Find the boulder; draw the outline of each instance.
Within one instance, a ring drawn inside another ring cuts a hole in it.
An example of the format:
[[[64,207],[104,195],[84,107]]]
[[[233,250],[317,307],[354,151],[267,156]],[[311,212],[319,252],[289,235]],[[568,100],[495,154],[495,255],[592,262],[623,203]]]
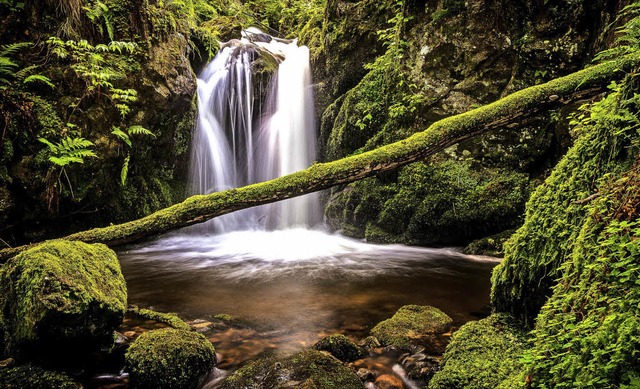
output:
[[[166,328],[147,332],[139,336],[131,345],[125,355],[126,367],[130,374],[132,388],[159,388],[186,389],[198,387],[202,378],[216,365],[215,349],[208,339],[201,334],[195,332]]]
[[[328,352],[338,359],[344,362],[351,362],[362,357],[363,354],[359,347],[343,334],[335,334],[325,337],[313,346],[316,350]]]
[[[373,328],[371,332],[380,342],[384,346],[391,346],[401,349],[405,349],[417,344],[428,346],[434,341],[437,335],[447,332],[451,327],[453,323],[450,317],[436,308],[428,306],[409,305],[401,307],[392,318],[383,321],[379,323]]]
[[[60,389],[76,389],[80,386],[73,381],[70,377],[63,373],[48,371],[36,366],[26,365],[17,367],[0,369],[0,388],[9,388],[42,389],[53,388]]]
[[[323,388],[362,389],[362,382],[354,371],[344,366],[338,359],[319,351],[310,349],[284,358],[279,358],[272,354],[264,356],[242,367],[227,378],[222,387],[224,389],[265,388],[296,388],[300,389]]]
[[[105,245],[57,240],[46,242],[24,252],[8,261],[0,270],[0,332],[3,346],[1,351],[18,359],[30,356],[41,358],[55,357],[58,361],[62,354],[69,355],[96,350],[113,344],[114,331],[123,319],[126,307],[127,294],[125,282],[115,253]]]

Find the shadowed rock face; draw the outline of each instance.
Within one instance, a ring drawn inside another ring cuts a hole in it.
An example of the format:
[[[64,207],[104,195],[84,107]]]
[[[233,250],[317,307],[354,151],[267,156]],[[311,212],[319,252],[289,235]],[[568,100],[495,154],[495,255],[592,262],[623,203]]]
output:
[[[590,61],[594,53],[607,46],[611,32],[605,28],[612,21],[621,5],[619,1],[587,1],[557,2],[472,0],[411,2],[402,13],[407,19],[398,38],[404,49],[400,57],[394,58],[386,68],[375,64],[356,86],[343,93],[338,93],[322,116],[320,143],[324,160],[331,160],[398,140],[423,129],[436,120],[483,105],[522,88],[549,80],[581,68]],[[425,168],[383,176],[333,191],[326,210],[327,222],[334,228],[354,237],[365,237],[371,241],[428,244],[461,244],[519,226],[529,192],[528,181],[544,176],[571,143],[565,119],[578,105],[570,105],[552,114],[531,118],[517,125],[522,131],[498,130],[459,144],[430,160],[431,168],[443,172],[440,178],[427,177]],[[487,196],[454,187],[463,182],[475,182],[473,186],[499,191]],[[389,228],[387,214],[397,214],[398,210],[408,215],[402,226]],[[363,63],[384,52],[385,48],[373,45]],[[353,5],[336,2],[333,9],[354,12]],[[503,204],[491,204],[486,199],[507,197],[511,199]],[[460,202],[442,197],[443,193],[470,199]],[[451,173],[452,163],[465,172]],[[370,29],[382,29],[392,25],[386,22]],[[415,205],[428,198],[429,205]],[[390,17],[395,11],[387,8],[386,15]],[[464,212],[468,205],[475,212]],[[416,183],[427,190],[415,189]],[[454,218],[447,216],[448,212],[456,213]],[[377,20],[372,12],[370,20]]]

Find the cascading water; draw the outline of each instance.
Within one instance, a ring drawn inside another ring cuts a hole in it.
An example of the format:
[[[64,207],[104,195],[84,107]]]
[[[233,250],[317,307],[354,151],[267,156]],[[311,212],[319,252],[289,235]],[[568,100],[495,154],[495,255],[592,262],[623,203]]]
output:
[[[275,39],[255,29],[244,30],[242,39],[228,42],[198,78],[198,121],[194,139],[190,172],[191,194],[205,194],[268,180],[306,168],[315,160],[315,132],[308,48],[291,41]],[[303,227],[311,226],[320,219],[317,195],[311,194],[278,203],[237,212],[218,218],[195,228],[199,230],[226,232],[245,229]],[[263,56],[270,56],[269,60],[278,65],[278,70],[272,75],[263,102],[254,84],[254,64]]]

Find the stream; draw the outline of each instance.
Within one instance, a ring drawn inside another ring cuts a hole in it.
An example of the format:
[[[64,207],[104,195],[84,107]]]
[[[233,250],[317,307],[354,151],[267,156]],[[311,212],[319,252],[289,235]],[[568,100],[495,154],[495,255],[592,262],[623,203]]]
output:
[[[189,234],[166,236],[159,240],[121,249],[118,254],[128,287],[130,304],[167,312],[174,312],[193,323],[204,323],[201,330],[213,343],[220,357],[220,368],[231,370],[264,350],[275,349],[290,353],[309,347],[326,335],[342,333],[357,341],[364,339],[375,324],[392,316],[399,307],[408,304],[429,305],[437,307],[452,317],[456,325],[486,316],[488,311],[491,271],[499,259],[464,255],[452,249],[419,248],[400,245],[375,245],[320,231],[301,229],[279,231],[242,231],[210,236]],[[228,314],[250,324],[245,328],[207,326],[208,320],[219,314]]]

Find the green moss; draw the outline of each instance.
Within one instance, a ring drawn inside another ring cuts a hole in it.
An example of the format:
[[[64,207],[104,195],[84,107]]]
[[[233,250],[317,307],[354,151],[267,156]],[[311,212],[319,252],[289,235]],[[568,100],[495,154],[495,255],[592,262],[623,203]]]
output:
[[[244,366],[229,376],[222,386],[223,389],[266,388],[290,388],[355,389],[362,389],[362,383],[354,371],[346,367],[338,359],[315,350],[307,350],[288,357],[279,359],[272,355],[263,357]]]
[[[550,289],[559,275],[558,269],[573,250],[582,225],[588,214],[587,207],[579,201],[597,192],[602,177],[628,168],[632,155],[628,148],[635,133],[634,127],[625,127],[627,120],[636,121],[635,115],[630,113],[627,117],[621,116],[612,121],[605,112],[614,112],[621,95],[615,92],[595,106],[578,129],[582,134],[544,183],[535,190],[527,204],[525,223],[505,245],[505,260],[495,268],[492,279],[492,302],[498,311],[508,312],[531,326],[535,317],[550,294]]]
[[[132,388],[195,388],[200,377],[211,370],[215,365],[215,351],[208,339],[201,334],[182,330],[170,329],[160,329],[143,333],[133,342],[127,351],[125,356],[127,368],[130,374]]]
[[[192,329],[187,323],[175,314],[171,313],[164,313],[142,308],[135,306],[130,306],[127,310],[128,313],[135,315],[139,317],[160,322],[164,323],[170,326],[175,329],[184,330],[188,331]]]
[[[600,188],[602,196],[589,205],[589,216],[582,224],[572,251],[563,265],[559,269],[560,276],[552,290],[553,294],[545,304],[537,318],[533,337],[534,347],[526,356],[526,372],[531,376],[535,386],[541,388],[621,387],[625,385],[632,385],[640,373],[640,368],[637,363],[640,347],[640,289],[637,284],[640,271],[640,225],[638,207],[640,200],[640,160],[636,159],[634,166],[623,174],[610,176],[609,182]]]
[[[114,329],[123,321],[126,304],[126,286],[115,253],[102,244],[90,245],[80,242],[57,240],[44,243],[24,252],[7,263],[0,270],[0,326],[4,331],[5,353],[20,356],[34,352],[39,356],[54,355],[61,349],[71,353],[75,350],[95,350],[112,342]]]
[[[451,327],[453,323],[451,318],[441,311],[436,308],[428,306],[407,305],[402,307],[395,313],[393,317],[379,323],[371,330],[371,334],[377,338],[383,346],[392,346],[398,348],[407,348],[414,344],[419,344],[425,341],[429,341],[435,335],[447,332]]]
[[[512,374],[522,370],[521,355],[526,346],[526,340],[525,333],[519,328],[511,318],[503,314],[496,314],[482,320],[467,323],[454,333],[444,355],[444,362],[441,370],[435,374],[429,385],[430,389],[460,388],[473,389],[492,389],[499,388],[503,381],[510,379]]]
[[[464,252],[465,254],[476,255],[485,255],[499,257],[504,255],[503,245],[513,234],[516,230],[510,229],[494,235],[474,241],[465,247]]]
[[[76,389],[79,387],[70,377],[63,373],[48,371],[36,366],[26,365],[13,368],[0,369],[0,388],[5,389],[50,389],[54,388],[59,389]]]
[[[361,349],[347,337],[341,334],[336,334],[325,337],[314,345],[313,348],[320,351],[327,351],[335,357],[344,362],[351,362],[360,358],[363,356]]]

